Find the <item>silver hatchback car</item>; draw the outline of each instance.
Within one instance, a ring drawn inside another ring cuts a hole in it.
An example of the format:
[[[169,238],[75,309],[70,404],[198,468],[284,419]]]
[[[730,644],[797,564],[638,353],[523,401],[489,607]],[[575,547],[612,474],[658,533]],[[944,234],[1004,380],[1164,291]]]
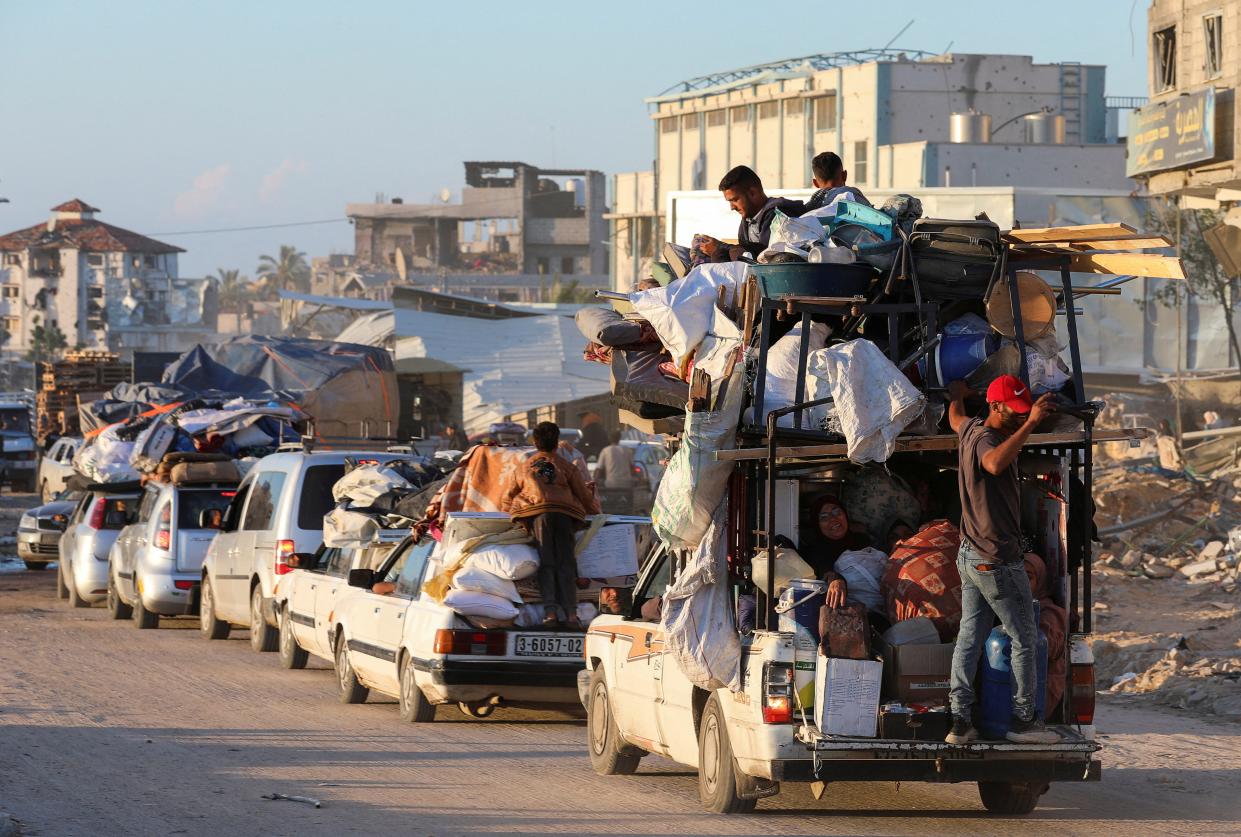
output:
[[[197,613],[199,589],[203,559],[217,532],[223,515],[236,493],[236,483],[196,483],[179,485],[153,482],[146,485],[135,521],[123,529],[112,547],[107,595],[109,611],[115,619],[133,618],[136,627],[145,629],[158,627],[161,616],[191,615]]]
[[[89,607],[105,598],[109,568],[108,558],[110,550],[120,531],[134,519],[140,488],[137,482],[110,484],[93,484],[85,486],[83,496],[72,513],[58,545],[57,593],[59,598],[69,599],[74,607]]]

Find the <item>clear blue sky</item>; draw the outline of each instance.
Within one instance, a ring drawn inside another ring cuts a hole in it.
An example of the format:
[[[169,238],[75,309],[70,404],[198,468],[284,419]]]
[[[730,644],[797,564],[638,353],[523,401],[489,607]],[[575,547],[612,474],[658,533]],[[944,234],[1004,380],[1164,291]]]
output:
[[[1045,0],[1037,4],[965,2],[803,3],[549,2],[278,2],[103,0],[94,3],[0,0],[0,32],[5,33],[0,75],[5,110],[0,152],[0,229],[4,232],[45,220],[50,206],[76,196],[104,209],[103,219],[183,246],[182,275],[200,275],[235,266],[251,276],[258,256],[288,242],[314,255],[352,251],[351,227],[346,223],[239,233],[172,235],[184,231],[343,217],[345,202],[371,200],[377,192],[423,202],[444,187],[461,188],[464,159],[516,159],[536,164],[595,168],[610,173],[650,168],[653,137],[643,100],[684,78],[797,55],[883,46],[912,18],[915,22],[893,46],[936,51],[1031,54],[1040,62],[1068,60],[1108,65],[1108,95],[1145,95],[1145,3],[1134,0]]]

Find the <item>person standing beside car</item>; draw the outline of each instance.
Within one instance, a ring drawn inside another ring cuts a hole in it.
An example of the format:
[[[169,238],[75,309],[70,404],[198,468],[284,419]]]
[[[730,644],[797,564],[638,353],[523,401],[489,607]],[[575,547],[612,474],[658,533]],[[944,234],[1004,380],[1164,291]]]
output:
[[[614,431],[611,436],[609,445],[600,452],[597,460],[594,477],[602,499],[602,504],[610,513],[621,514],[628,514],[632,512],[635,485],[633,449],[621,445],[621,435],[619,431]]]
[[[536,452],[518,468],[501,506],[512,519],[530,532],[540,557],[538,580],[545,613],[543,625],[550,628],[560,623],[570,630],[582,630],[582,625],[577,616],[577,574],[574,533],[587,516],[601,512],[598,503],[576,468],[558,453],[559,427],[551,422],[540,422],[532,431]]]
[[[959,439],[959,489],[962,504],[961,541],[956,561],[961,581],[961,619],[951,667],[949,701],[953,719],[947,743],[964,744],[978,737],[972,723],[973,684],[985,642],[997,616],[1011,641],[1012,678],[1016,684],[1008,740],[1020,743],[1054,743],[1060,739],[1036,714],[1037,671],[1036,667],[1037,629],[1032,602],[1033,594],[1024,568],[1017,459],[1023,445],[1041,421],[1056,410],[1054,396],[1046,394],[1036,402],[1031,399],[1028,385],[1010,374],[995,379],[987,389],[988,412],[985,419],[967,415],[963,401],[970,391],[965,382],[955,381],[949,385],[949,422]]]

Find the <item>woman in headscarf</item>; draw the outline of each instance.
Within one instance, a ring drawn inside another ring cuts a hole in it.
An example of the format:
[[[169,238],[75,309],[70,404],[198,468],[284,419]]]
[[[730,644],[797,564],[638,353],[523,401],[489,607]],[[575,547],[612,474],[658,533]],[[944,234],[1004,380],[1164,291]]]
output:
[[[815,571],[816,575],[828,582],[827,603],[829,607],[840,607],[845,604],[847,593],[846,581],[834,571],[835,560],[846,551],[868,547],[872,543],[865,534],[850,531],[848,515],[838,500],[829,494],[817,499],[812,506],[809,530],[802,536],[798,551],[801,556]]]
[[[1064,692],[1067,673],[1067,612],[1051,598],[1046,564],[1040,556],[1028,552],[1025,556],[1025,570],[1030,582],[1031,589],[1040,606],[1039,626],[1046,636],[1048,643],[1048,656],[1045,715],[1050,717],[1061,700]]]

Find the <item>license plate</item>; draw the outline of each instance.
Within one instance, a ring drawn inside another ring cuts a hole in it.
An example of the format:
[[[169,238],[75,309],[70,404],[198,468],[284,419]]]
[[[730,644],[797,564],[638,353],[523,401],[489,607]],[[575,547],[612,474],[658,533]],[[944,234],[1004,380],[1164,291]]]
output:
[[[552,657],[581,657],[583,653],[583,646],[584,638],[580,636],[564,636],[532,634],[528,635],[516,635],[514,655],[521,656]]]

